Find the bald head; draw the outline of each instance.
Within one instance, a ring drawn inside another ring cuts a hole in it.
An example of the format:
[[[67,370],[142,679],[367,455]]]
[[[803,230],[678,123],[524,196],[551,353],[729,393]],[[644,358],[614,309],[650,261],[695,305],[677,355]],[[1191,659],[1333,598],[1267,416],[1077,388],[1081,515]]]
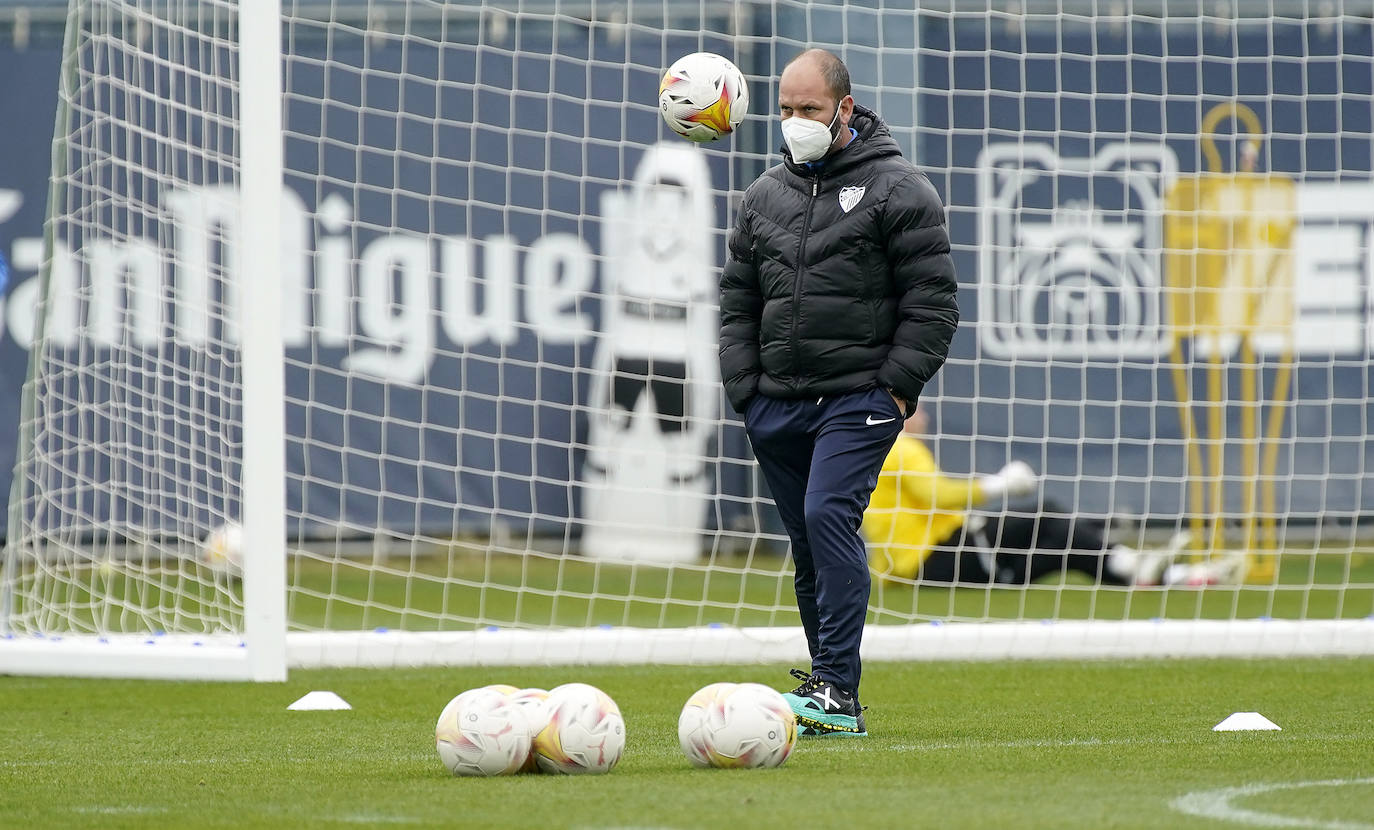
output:
[[[850,76],[846,66],[836,55],[824,49],[814,48],[802,52],[791,60],[784,69],[784,74],[795,65],[804,64],[808,70],[819,74],[822,82],[833,99],[837,102],[852,94]]]
[[[854,103],[850,91],[849,74],[843,63],[831,53],[820,49],[810,49],[800,54],[786,65],[779,79],[779,113],[784,122],[793,117],[819,122],[829,129],[831,141],[827,152],[837,150],[848,143],[852,135],[848,128],[854,111]]]

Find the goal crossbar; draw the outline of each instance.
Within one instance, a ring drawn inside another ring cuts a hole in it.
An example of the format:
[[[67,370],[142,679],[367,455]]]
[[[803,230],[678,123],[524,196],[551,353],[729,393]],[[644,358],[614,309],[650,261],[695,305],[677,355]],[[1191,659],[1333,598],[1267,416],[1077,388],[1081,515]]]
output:
[[[1114,622],[1060,621],[869,626],[861,653],[867,661],[941,661],[1045,659],[1137,659],[1311,656],[1315,657],[1366,656],[1374,652],[1374,620],[1291,621],[1270,619],[1197,621],[1153,620]],[[802,629],[782,627],[735,627],[721,625],[671,629],[617,627],[541,630],[500,629],[453,632],[297,632],[286,635],[286,659],[289,669],[414,667],[421,666],[617,665],[628,664],[715,665],[778,663],[805,664],[809,659]],[[254,674],[244,643],[236,638],[170,634],[153,636],[8,637],[0,640],[0,664],[6,673],[100,677],[142,677],[153,673],[169,679],[262,680]]]

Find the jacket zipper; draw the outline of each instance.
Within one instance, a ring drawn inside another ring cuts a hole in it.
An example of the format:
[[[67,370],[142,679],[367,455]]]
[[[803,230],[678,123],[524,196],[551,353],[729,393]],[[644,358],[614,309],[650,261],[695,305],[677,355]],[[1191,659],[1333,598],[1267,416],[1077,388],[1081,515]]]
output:
[[[790,334],[790,347],[792,352],[794,377],[800,385],[801,377],[799,355],[799,346],[797,334],[800,311],[800,299],[802,279],[805,268],[804,254],[814,206],[818,194],[819,180],[818,176],[811,179],[811,192],[805,215],[798,248],[796,273],[794,279],[793,302],[793,315]]]

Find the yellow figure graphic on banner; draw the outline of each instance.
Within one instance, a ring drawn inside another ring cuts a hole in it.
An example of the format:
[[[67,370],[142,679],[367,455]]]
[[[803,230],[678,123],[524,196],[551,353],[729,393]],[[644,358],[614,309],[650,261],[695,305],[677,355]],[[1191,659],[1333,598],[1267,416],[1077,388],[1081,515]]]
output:
[[[1292,240],[1297,218],[1295,183],[1281,176],[1255,172],[1263,131],[1256,113],[1240,103],[1215,106],[1204,118],[1199,132],[1208,170],[1180,178],[1165,198],[1165,266],[1173,340],[1171,360],[1185,446],[1188,475],[1188,511],[1195,541],[1213,552],[1225,546],[1227,446],[1240,458],[1240,514],[1245,549],[1253,552],[1248,580],[1268,582],[1275,578],[1273,552],[1277,546],[1274,479],[1292,368],[1293,280]],[[1238,157],[1234,172],[1226,173],[1214,136],[1219,125],[1229,119],[1237,123]],[[1228,365],[1234,357],[1240,384],[1240,441],[1227,436],[1227,410],[1235,400],[1228,390]],[[1194,405],[1192,365],[1185,362],[1183,340],[1192,338],[1191,362],[1207,359],[1206,403]],[[1266,342],[1282,353],[1265,398],[1262,367],[1256,353],[1256,342]],[[1260,437],[1259,422],[1266,398],[1270,402],[1265,435]],[[1256,539],[1256,515],[1262,518],[1262,534]],[[1260,504],[1256,505],[1256,481],[1261,489]],[[1194,413],[1205,411],[1205,425]]]

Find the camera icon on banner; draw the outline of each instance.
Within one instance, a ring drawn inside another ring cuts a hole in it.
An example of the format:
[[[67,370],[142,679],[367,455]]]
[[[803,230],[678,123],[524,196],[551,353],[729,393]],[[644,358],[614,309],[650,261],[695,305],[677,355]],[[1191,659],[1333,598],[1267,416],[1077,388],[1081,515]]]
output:
[[[1051,145],[1040,143],[999,143],[986,146],[977,163],[979,275],[979,341],[984,353],[993,357],[1112,359],[1156,357],[1167,352],[1171,343],[1162,298],[1163,199],[1178,171],[1175,154],[1164,145],[1107,144],[1092,157],[1061,157]]]

